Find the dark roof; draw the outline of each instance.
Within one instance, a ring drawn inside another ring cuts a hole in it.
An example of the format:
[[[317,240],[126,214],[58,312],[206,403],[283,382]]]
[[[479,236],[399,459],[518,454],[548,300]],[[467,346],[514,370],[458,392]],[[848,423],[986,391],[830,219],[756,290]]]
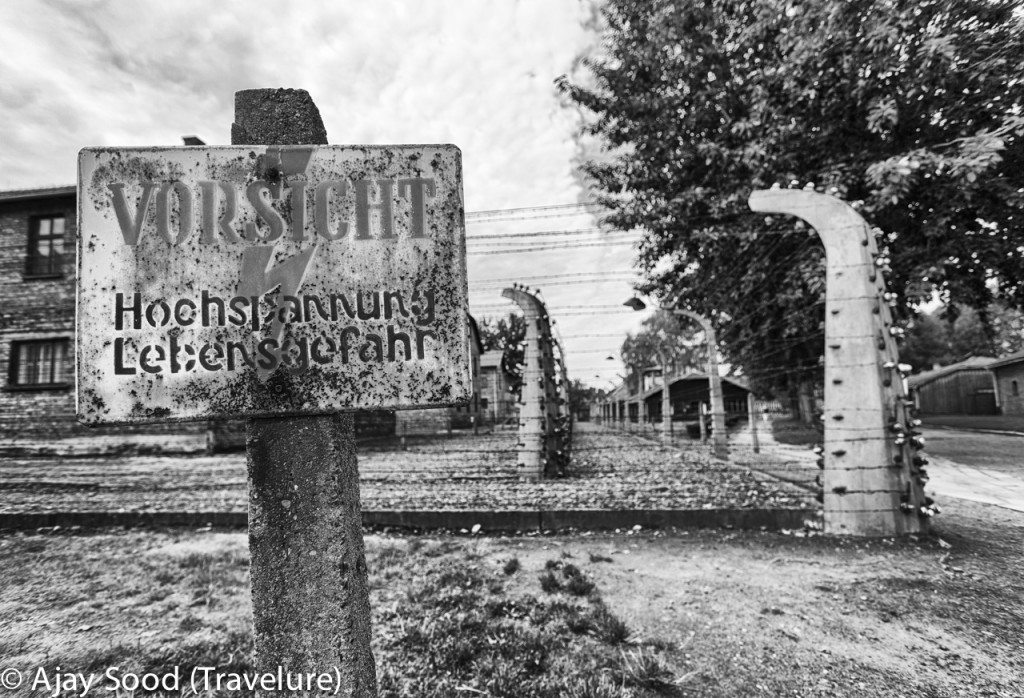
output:
[[[1024,351],[1020,351],[994,360],[986,367],[991,370],[1022,362],[1024,359]]]
[[[928,371],[909,376],[907,382],[909,387],[919,387],[945,376],[967,370],[983,370],[991,368],[998,361],[993,357],[975,357],[971,356],[962,361]]]
[[[627,400],[633,397],[628,391],[628,387],[626,383],[621,383],[611,390],[607,397],[614,400]]]
[[[78,188],[74,185],[67,185],[65,186],[57,186],[17,190],[0,191],[0,202],[16,201],[53,198],[72,195],[76,194]]]
[[[675,377],[670,380],[671,385],[682,382],[697,381],[708,381],[708,374],[705,372],[692,372],[684,375]],[[738,376],[721,376],[721,383],[730,383],[740,388],[749,392],[749,385],[746,378]],[[650,397],[661,392],[661,386],[655,386],[647,391],[643,396],[645,400]]]

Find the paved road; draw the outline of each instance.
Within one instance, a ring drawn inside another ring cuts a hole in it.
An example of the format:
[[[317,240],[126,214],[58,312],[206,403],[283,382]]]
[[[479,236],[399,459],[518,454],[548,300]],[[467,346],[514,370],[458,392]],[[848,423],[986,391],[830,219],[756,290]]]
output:
[[[921,431],[925,439],[927,453],[966,465],[1004,472],[1009,475],[1024,478],[1024,437],[1020,436],[966,431],[961,430],[925,428]]]
[[[941,503],[942,496],[952,496],[979,502],[993,504],[1024,512],[1024,437],[946,429],[924,429],[926,452],[931,464],[928,469],[931,480],[926,488]]]
[[[1024,512],[1024,437],[946,429],[926,429],[922,430],[926,443],[926,455],[930,462],[928,469],[930,479],[925,489],[941,505],[944,498],[953,497],[1000,506]],[[778,463],[750,463],[751,467],[768,472],[781,479],[806,484],[810,483],[818,472],[814,464],[815,457],[808,447],[779,445],[774,443],[769,430],[760,431],[762,441],[777,458]],[[735,445],[749,446],[750,437],[749,430],[739,430],[731,441]]]

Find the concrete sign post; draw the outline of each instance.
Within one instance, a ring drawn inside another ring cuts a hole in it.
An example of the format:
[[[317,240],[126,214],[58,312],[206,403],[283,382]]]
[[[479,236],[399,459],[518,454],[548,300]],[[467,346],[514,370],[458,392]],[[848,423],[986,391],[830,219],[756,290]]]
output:
[[[164,422],[248,416],[249,529],[256,667],[259,673],[313,673],[334,677],[330,695],[376,696],[352,409],[445,406],[470,399],[470,388],[461,157],[454,145],[329,147],[316,105],[303,90],[250,90],[237,93],[231,147],[86,149],[79,155],[78,398],[79,420],[89,424]],[[308,695],[279,690],[274,696]]]
[[[863,218],[844,201],[808,190],[756,190],[749,198],[750,208],[757,212],[790,214],[802,218],[817,230],[826,251],[825,395],[823,470],[824,520],[826,532],[867,536],[891,536],[926,530],[927,517],[935,511],[923,496],[924,462],[913,451],[922,444],[909,416],[907,402],[898,371],[898,355],[887,305],[883,301],[884,283],[873,235]]]

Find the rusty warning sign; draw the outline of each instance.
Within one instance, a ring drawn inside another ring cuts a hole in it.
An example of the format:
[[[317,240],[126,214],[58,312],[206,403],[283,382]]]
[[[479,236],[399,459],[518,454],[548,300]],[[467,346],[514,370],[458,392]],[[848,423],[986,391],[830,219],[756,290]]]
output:
[[[79,262],[77,304],[77,402],[79,418],[86,423],[130,423],[279,414],[321,413],[353,409],[443,406],[468,399],[471,390],[468,358],[466,257],[460,150],[450,145],[401,146],[245,146],[82,150],[79,160]]]

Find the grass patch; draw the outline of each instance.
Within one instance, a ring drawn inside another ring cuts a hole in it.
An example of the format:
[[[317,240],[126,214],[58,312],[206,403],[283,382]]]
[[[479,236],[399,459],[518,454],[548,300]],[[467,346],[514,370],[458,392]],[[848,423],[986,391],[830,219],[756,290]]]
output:
[[[375,621],[375,647],[381,698],[409,697],[438,698],[459,695],[480,695],[518,697],[568,696],[589,697],[617,696],[631,698],[656,694],[673,675],[651,651],[627,654],[617,647],[630,633],[594,594],[588,601],[513,595],[501,587],[507,575],[494,576],[485,565],[463,565],[453,568],[450,560],[433,560],[422,557],[414,561],[416,572],[411,588],[387,605],[388,610]],[[547,569],[539,578],[553,580],[556,589],[562,587],[562,581],[585,580],[583,573],[570,564],[558,570]]]

